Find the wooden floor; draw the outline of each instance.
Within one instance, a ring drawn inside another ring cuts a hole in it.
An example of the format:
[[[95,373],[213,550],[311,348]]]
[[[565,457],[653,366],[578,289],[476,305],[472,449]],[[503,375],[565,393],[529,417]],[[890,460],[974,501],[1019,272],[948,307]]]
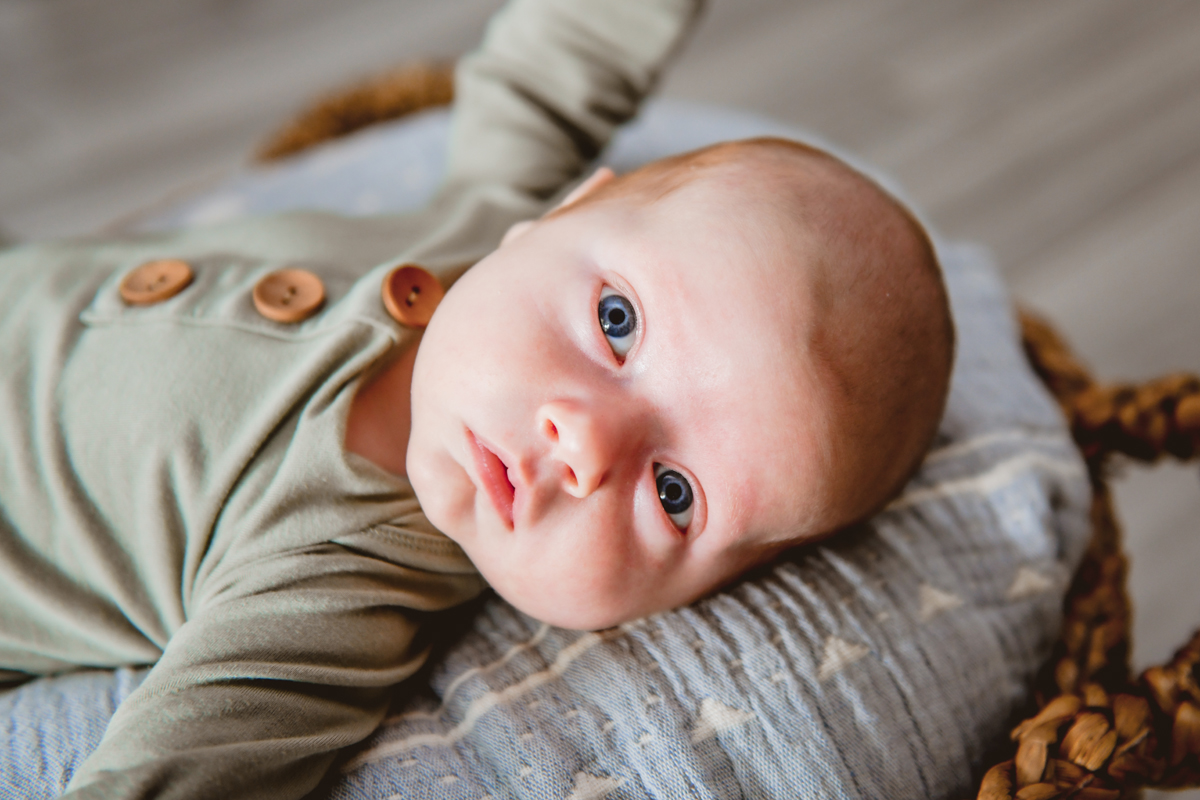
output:
[[[1200,4],[1186,0],[989,0],[858,0],[712,0],[707,20],[662,87],[666,95],[748,108],[804,125],[865,155],[899,176],[945,234],[983,241],[996,252],[1016,297],[1054,320],[1102,377],[1142,379],[1176,368],[1200,372]],[[260,138],[315,92],[417,55],[455,56],[477,41],[494,0],[172,0],[0,0],[0,228],[19,239],[85,232],[165,194],[237,167]],[[1138,666],[1166,658],[1200,620],[1200,480],[1195,468],[1129,469],[1117,495],[1132,550]]]

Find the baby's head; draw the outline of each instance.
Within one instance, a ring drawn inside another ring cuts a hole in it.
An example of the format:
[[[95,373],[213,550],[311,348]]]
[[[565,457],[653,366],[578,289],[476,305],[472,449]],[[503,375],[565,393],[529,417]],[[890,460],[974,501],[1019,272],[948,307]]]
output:
[[[447,292],[420,345],[412,386],[412,433],[407,452],[407,473],[430,521],[459,543],[499,595],[546,623],[596,629],[690,602],[794,544],[819,538],[872,513],[886,503],[916,469],[935,431],[944,405],[953,353],[953,330],[942,280],[929,240],[913,216],[874,184],[827,154],[784,140],[763,139],[723,144],[651,164],[620,178],[601,170],[543,219],[515,226],[499,249],[478,263]]]

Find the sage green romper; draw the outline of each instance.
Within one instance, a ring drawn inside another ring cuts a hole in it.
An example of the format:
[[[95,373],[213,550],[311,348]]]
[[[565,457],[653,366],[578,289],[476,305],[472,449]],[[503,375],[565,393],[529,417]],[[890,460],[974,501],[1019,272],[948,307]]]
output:
[[[394,322],[380,300],[381,279],[396,264],[416,261],[447,285],[495,246],[510,223],[538,215],[634,111],[695,19],[699,0],[517,0],[493,22],[481,49],[460,64],[448,181],[429,208],[412,216],[364,219],[301,212],[173,234],[23,246],[0,252],[0,681],[88,666],[155,664],[144,683],[120,706],[99,746],[70,782],[70,797],[301,797],[319,783],[338,749],[362,740],[380,723],[393,686],[413,674],[427,654],[417,632],[429,614],[469,600],[485,586],[461,551],[426,521],[407,481],[343,449],[349,403],[365,376],[416,342],[420,332]],[[257,313],[250,294],[261,276],[285,266],[307,269],[323,280],[327,297],[321,312],[295,325],[273,322]],[[196,274],[190,286],[163,303],[130,307],[117,292],[121,278],[146,260],[183,258]]]

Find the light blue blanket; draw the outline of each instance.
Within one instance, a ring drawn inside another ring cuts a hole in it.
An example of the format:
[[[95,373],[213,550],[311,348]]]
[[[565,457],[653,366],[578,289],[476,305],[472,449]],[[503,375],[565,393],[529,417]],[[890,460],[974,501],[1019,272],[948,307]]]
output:
[[[493,598],[484,604],[430,672],[427,687],[401,701],[374,736],[344,759],[328,790],[337,798],[573,798],[933,798],[966,796],[984,750],[1000,736],[1056,635],[1063,593],[1087,540],[1087,478],[1060,415],[1023,360],[1008,298],[988,255],[977,247],[938,242],[960,336],[951,396],[935,449],[901,497],[870,522],[819,545],[796,550],[728,590],[688,607],[598,633],[550,629]],[[437,185],[448,119],[441,111],[351,137],[281,166],[239,174],[213,192],[147,221],[147,227],[198,224],[248,213],[317,206],[358,214],[417,207]],[[99,737],[115,706],[137,685],[142,672],[123,670],[45,678],[0,695],[0,797],[54,797]],[[605,157],[620,168],[721,139],[769,133],[814,138],[766,120],[733,112],[659,102],[622,134]]]

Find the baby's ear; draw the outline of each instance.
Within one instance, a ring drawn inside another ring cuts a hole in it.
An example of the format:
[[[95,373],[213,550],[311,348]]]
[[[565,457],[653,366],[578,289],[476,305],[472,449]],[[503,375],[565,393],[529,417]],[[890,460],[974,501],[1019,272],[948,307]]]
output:
[[[590,176],[571,191],[553,210],[564,208],[578,201],[615,178],[615,173],[609,167],[600,167]],[[501,247],[518,238],[528,230],[534,224],[536,220],[527,220],[513,224],[506,232],[501,241]]]
[[[534,224],[535,220],[526,220],[520,222],[514,223],[505,233],[500,244],[501,248],[522,235]]]
[[[555,210],[567,207],[580,200],[614,179],[615,173],[608,167],[600,167],[590,176],[576,187],[557,205]]]

